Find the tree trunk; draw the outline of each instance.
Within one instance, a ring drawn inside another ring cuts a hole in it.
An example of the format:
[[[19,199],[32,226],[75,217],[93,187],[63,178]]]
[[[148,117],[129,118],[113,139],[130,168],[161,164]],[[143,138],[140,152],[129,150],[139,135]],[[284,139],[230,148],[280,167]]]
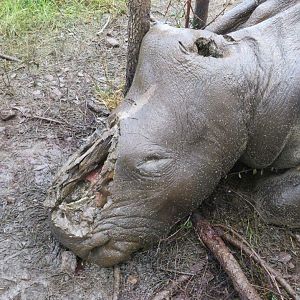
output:
[[[126,75],[125,96],[128,91],[132,83],[134,76],[138,60],[139,52],[141,43],[144,36],[148,31],[150,27],[150,14],[151,0],[129,0],[128,4],[129,10],[128,35],[128,43],[127,62]]]
[[[196,0],[195,5],[194,13],[193,26],[194,29],[199,29],[203,28],[206,24],[207,19],[208,15],[209,0]]]

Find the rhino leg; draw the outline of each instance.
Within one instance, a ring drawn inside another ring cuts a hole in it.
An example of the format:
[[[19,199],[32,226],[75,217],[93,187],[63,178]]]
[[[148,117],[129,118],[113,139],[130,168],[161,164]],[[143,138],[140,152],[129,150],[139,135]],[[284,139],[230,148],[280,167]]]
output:
[[[267,178],[259,179],[256,185],[254,196],[256,202],[256,206],[263,219],[268,223],[293,228],[300,228],[300,166],[294,169],[291,169],[279,175],[272,175]]]
[[[245,0],[229,11],[221,17],[216,19],[213,23],[207,26],[206,29],[215,33],[220,34],[227,34],[237,30],[255,25],[283,11],[296,4],[297,4],[297,0],[284,1],[280,0]]]
[[[239,28],[244,28],[252,26],[257,24],[265,20],[270,18],[275,15],[283,11],[296,4],[297,0],[284,1],[280,0],[268,0],[259,5],[250,16],[249,19]]]

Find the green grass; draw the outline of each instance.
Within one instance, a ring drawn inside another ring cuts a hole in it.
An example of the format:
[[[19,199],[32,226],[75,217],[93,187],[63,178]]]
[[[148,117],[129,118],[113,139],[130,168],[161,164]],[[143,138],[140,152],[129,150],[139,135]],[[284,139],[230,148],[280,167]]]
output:
[[[125,13],[126,9],[125,0],[0,0],[0,35],[10,37],[19,36],[47,28],[50,29],[62,28],[68,25],[79,21],[83,21],[87,22],[93,18],[108,12],[115,14]]]

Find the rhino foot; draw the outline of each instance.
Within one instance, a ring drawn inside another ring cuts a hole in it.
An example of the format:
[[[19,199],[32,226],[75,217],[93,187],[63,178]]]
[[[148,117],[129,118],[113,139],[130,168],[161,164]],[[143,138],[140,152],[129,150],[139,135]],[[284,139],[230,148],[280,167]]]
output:
[[[263,219],[268,223],[282,226],[286,226],[290,228],[300,228],[300,168],[298,168],[289,170],[282,174],[269,177],[258,182],[256,186],[255,195],[256,205]]]

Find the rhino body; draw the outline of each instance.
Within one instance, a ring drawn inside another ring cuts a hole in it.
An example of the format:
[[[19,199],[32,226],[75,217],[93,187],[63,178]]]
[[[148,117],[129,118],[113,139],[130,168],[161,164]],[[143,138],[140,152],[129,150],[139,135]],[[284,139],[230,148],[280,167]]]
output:
[[[281,172],[258,181],[253,195],[266,222],[300,228],[300,67],[299,60],[300,4],[296,1],[279,1],[269,0],[258,6],[242,24],[227,25],[225,15],[223,24],[217,23],[204,30],[179,29],[163,24],[155,24],[146,35],[141,46],[139,61],[133,83],[123,103],[110,117],[108,128],[100,141],[95,138],[80,152],[81,160],[76,156],[70,159],[57,178],[48,197],[52,199],[50,219],[54,235],[67,247],[83,258],[103,266],[111,266],[129,258],[131,253],[158,241],[174,224],[197,208],[213,191],[219,182],[237,162],[242,162],[252,169],[275,168]],[[76,192],[70,199],[70,191],[83,180],[92,186],[85,194]],[[72,173],[73,179],[66,185],[61,178]],[[84,172],[79,168],[83,160],[91,166]],[[97,160],[91,160],[89,154],[97,152]]]

